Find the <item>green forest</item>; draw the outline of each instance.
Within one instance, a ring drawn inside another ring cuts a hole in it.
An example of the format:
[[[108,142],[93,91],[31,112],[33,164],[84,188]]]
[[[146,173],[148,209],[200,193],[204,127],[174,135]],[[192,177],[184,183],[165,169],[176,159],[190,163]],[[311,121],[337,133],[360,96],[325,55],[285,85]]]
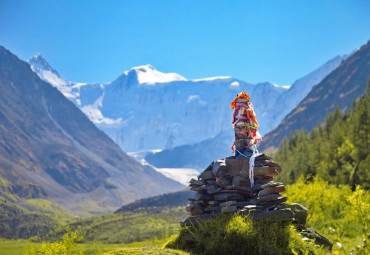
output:
[[[295,183],[302,174],[307,181],[311,180],[316,176],[328,181],[329,183],[338,185],[343,184],[350,185],[353,191],[359,185],[368,190],[370,189],[370,173],[369,169],[370,163],[370,82],[369,80],[365,95],[354,102],[354,108],[346,113],[343,113],[338,107],[333,114],[328,115],[324,123],[319,125],[309,133],[303,130],[297,131],[288,138],[285,138],[280,145],[275,155],[274,159],[279,162],[283,170],[277,179],[287,184]]]

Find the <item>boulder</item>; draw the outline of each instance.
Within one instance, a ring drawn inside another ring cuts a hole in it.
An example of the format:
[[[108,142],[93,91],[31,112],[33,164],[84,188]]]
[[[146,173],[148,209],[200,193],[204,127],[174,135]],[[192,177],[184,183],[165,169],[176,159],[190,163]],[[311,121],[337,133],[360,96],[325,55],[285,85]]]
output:
[[[329,248],[331,250],[333,245],[328,239],[318,233],[314,230],[310,228],[306,228],[302,230],[301,230],[300,234],[304,237],[305,237],[315,242],[316,244],[325,246]]]
[[[290,204],[286,204],[282,205],[282,208],[290,208],[292,211],[294,215],[295,220],[293,222],[297,227],[298,228],[303,228],[306,224],[306,222],[308,214],[308,209],[303,206],[297,203],[294,203]]]

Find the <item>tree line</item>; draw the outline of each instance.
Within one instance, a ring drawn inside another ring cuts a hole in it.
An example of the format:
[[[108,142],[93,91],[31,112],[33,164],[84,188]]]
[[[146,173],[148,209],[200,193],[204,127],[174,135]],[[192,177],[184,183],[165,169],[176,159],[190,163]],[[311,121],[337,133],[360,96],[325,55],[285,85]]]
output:
[[[312,180],[316,175],[333,184],[346,184],[351,186],[354,191],[357,184],[366,189],[370,189],[370,79],[369,79],[365,95],[354,102],[354,108],[346,113],[343,113],[338,107],[334,112],[326,117],[324,124],[320,124],[309,133],[304,130],[297,131],[288,138],[285,138],[281,143],[275,155],[275,160],[280,163],[283,171],[277,178],[286,183],[294,183],[302,174],[306,180]]]

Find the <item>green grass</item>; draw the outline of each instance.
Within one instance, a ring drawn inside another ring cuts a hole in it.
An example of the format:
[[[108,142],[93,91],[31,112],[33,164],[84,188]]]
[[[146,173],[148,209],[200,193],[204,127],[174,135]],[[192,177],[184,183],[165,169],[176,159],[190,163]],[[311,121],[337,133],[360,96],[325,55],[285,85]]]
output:
[[[0,255],[17,255],[22,254],[22,253],[26,248],[29,241],[20,239],[16,240],[0,239]]]
[[[149,241],[137,242],[129,244],[110,244],[98,242],[92,241],[94,242],[78,243],[76,249],[77,250],[82,250],[84,255],[121,255],[125,254],[140,255],[150,254],[155,255],[189,255],[189,253],[183,251],[168,249],[163,249],[164,245],[168,242],[168,238],[161,240],[153,240]],[[0,239],[0,255],[20,255],[25,252],[27,248],[32,247],[40,249],[42,245],[41,243],[33,243],[27,240],[14,240]]]
[[[189,253],[182,251],[178,250],[166,249],[157,248],[149,247],[145,247],[143,248],[125,248],[119,249],[105,253],[103,254],[106,255],[190,255]]]
[[[65,217],[66,218],[73,218],[74,214],[67,210],[62,206],[57,203],[44,199],[29,199],[25,200],[22,204],[23,206],[31,211],[35,211],[43,213],[56,215]]]
[[[85,241],[91,241],[95,240],[99,242],[110,243],[126,243],[139,242],[147,240],[160,240],[177,233],[180,226],[180,221],[186,217],[187,213],[183,207],[175,208],[166,209],[158,213],[134,213],[130,212],[111,214],[96,216],[78,220],[69,225],[69,228],[73,231],[78,231],[83,236]],[[59,239],[65,232],[65,227],[60,227],[49,235],[49,240],[53,241]]]
[[[162,240],[149,240],[141,242],[136,242],[128,244],[109,244],[97,242],[91,242],[83,244],[78,244],[85,250],[85,254],[88,255],[127,255],[125,254],[142,255],[148,254],[157,255],[189,255],[189,253],[183,251],[164,248],[165,244],[171,239],[167,238]]]
[[[370,254],[369,246],[370,204],[370,192],[359,188],[354,193],[348,185],[336,186],[319,179],[310,182],[300,179],[295,184],[287,186],[285,194],[288,198],[288,203],[300,203],[308,209],[307,227],[311,227],[334,243],[332,254]],[[179,222],[187,216],[184,207],[166,209],[158,213],[130,212],[97,216],[76,220],[69,224],[72,231],[78,231],[84,238],[83,243],[78,243],[77,247],[85,251],[84,254],[188,254],[177,250],[162,249],[167,237],[177,234],[179,235],[172,238],[169,247],[187,249],[181,246],[181,242],[186,243],[186,239],[179,241],[173,241],[187,235],[186,231],[180,228]],[[277,254],[283,249],[292,249],[303,252],[310,251],[316,254],[325,253],[325,250],[318,250],[309,243],[303,242],[300,236],[287,225],[252,225],[244,219],[239,218],[232,220],[228,219],[216,224],[227,227],[215,229],[215,224],[202,228],[199,240],[203,239],[204,244],[200,245],[195,252],[214,250],[227,252],[227,247],[220,247],[216,245],[229,245],[233,248],[241,249],[240,243],[260,243],[259,249],[253,253],[272,253],[270,249],[275,249]],[[19,220],[19,226],[14,230],[9,227],[8,231],[17,231],[21,234],[35,226],[50,228],[56,227],[53,233],[34,240],[52,242],[61,240],[65,230],[53,217],[58,218],[57,212],[52,212],[59,209],[50,203],[40,200],[30,200],[31,205],[37,208],[46,205],[44,210],[49,210],[49,213],[38,214],[22,209],[15,205],[9,208],[0,212],[1,219],[0,226],[1,232],[8,229],[1,225],[6,223],[9,215],[15,220]],[[0,255],[21,254],[27,247],[28,240],[6,240],[2,239],[0,243]],[[265,234],[249,236],[253,232],[260,232]],[[46,218],[38,218],[37,214],[47,216]],[[40,242],[30,244],[40,246]],[[12,210],[16,212],[12,217]],[[336,244],[340,242],[341,248]],[[258,228],[262,231],[254,231]],[[278,245],[283,245],[280,249]]]

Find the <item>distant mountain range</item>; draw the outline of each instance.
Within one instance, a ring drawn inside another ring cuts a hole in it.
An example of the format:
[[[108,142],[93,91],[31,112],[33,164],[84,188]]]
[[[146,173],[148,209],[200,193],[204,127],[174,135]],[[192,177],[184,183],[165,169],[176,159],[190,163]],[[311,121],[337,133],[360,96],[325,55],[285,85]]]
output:
[[[58,90],[42,80],[33,72],[28,64],[20,60],[6,49],[0,46],[0,192],[1,196],[11,202],[17,202],[17,199],[40,198],[46,198],[59,203],[67,208],[77,211],[82,208],[95,212],[110,211],[128,202],[151,195],[180,190],[183,185],[165,177],[150,167],[139,164],[132,158],[126,155],[106,134],[101,131],[71,102],[64,97]],[[49,73],[44,72],[45,76],[58,74],[49,67]]]
[[[280,123],[278,127],[263,137],[262,141],[259,145],[259,150],[273,149],[277,148],[283,138],[298,129],[305,129],[309,131],[320,122],[322,122],[327,114],[333,112],[336,106],[344,110],[352,108],[352,102],[364,94],[367,82],[370,76],[369,43],[350,56],[342,58],[337,57],[328,62],[322,67],[316,70],[312,73],[296,81],[290,88],[279,96],[274,107],[267,111],[265,116],[272,126]],[[215,137],[201,142],[188,145],[180,146],[170,149],[148,153],[145,158],[148,163],[158,167],[192,167],[202,170],[211,162],[216,159],[223,158],[231,154],[231,144],[234,139],[232,127]],[[306,84],[306,79],[314,79],[318,84],[309,91],[307,87],[301,84]],[[334,69],[322,80],[318,79],[329,70],[326,66],[330,66]],[[281,123],[280,120],[279,112],[289,113]],[[302,97],[306,92],[309,94],[305,97]],[[295,102],[299,106],[293,107]],[[298,99],[304,99],[300,103]],[[303,94],[301,90],[305,90]]]
[[[309,94],[286,116],[277,128],[268,133],[261,144],[260,149],[263,150],[270,148],[274,148],[278,147],[283,138],[298,129],[303,129],[310,131],[313,127],[317,126],[319,122],[323,122],[327,114],[333,112],[337,106],[342,110],[345,111],[353,107],[353,101],[365,94],[368,79],[370,78],[370,42],[363,46],[346,60],[337,68],[327,76],[319,83],[313,87]]]
[[[313,72],[298,80],[291,86],[279,86],[269,82],[254,84],[230,77],[216,77],[194,80],[188,80],[179,74],[171,73],[163,73],[148,65],[135,67],[125,72],[115,80],[107,84],[97,84],[75,83],[66,80],[53,69],[41,55],[37,54],[29,60],[32,69],[43,79],[58,89],[87,115],[90,119],[125,151],[133,151],[157,149],[171,149],[178,146],[183,146],[201,142],[207,139],[211,139],[231,129],[231,113],[230,104],[238,92],[245,90],[251,97],[260,126],[260,131],[263,135],[278,125],[285,115],[295,107],[317,83],[338,66],[346,57],[337,56]],[[227,141],[229,150],[233,139]]]
[[[192,167],[202,171],[209,163],[216,159],[223,158],[231,154],[231,146],[234,140],[234,133],[230,124],[228,128],[221,132],[216,136],[197,143],[179,146],[173,148],[147,153],[145,158],[147,162],[157,167]],[[271,128],[275,127],[281,122],[282,118],[298,104],[311,89],[313,85],[320,82],[325,75],[329,74],[328,71],[333,70],[341,64],[348,56],[340,57],[338,56],[329,61],[319,68],[302,78],[298,80],[287,90],[281,93],[275,100],[274,104],[264,109],[261,117],[258,115],[256,116],[262,127],[264,122]],[[269,97],[267,97],[261,92],[257,98],[268,101]],[[265,149],[265,138],[264,136],[259,148],[261,151]],[[255,104],[256,112],[260,106]],[[266,105],[262,101],[261,106]]]

